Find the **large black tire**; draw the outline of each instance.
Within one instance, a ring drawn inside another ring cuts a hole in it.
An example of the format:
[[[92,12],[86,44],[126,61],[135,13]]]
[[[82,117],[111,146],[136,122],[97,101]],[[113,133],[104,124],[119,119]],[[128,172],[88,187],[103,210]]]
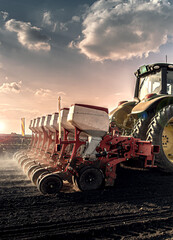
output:
[[[152,112],[145,112],[142,117],[138,119],[130,135],[136,138],[138,138],[142,140],[146,140],[147,136],[148,125],[150,124],[151,120],[154,115],[154,111]],[[126,161],[120,164],[121,167],[139,168],[142,170],[143,169],[144,171],[144,161],[140,160],[138,159],[140,158],[135,158],[128,161]]]
[[[147,136],[147,140],[152,141],[153,145],[159,145],[160,147],[160,153],[155,156],[155,161],[157,165],[162,171],[169,172],[173,172],[173,104],[168,106],[167,106],[160,110],[153,118],[148,128]]]
[[[80,172],[79,178],[77,178],[77,180],[78,188],[82,191],[87,191],[100,189],[103,185],[104,181],[104,175],[102,171],[100,169],[92,167],[89,167]]]
[[[58,175],[54,174],[48,174],[46,175],[45,175],[40,179],[39,184],[37,181],[37,186],[39,190],[42,194],[54,194],[59,193],[59,192],[61,189],[63,185],[63,181],[62,180]]]
[[[47,169],[39,167],[34,169],[33,170],[30,175],[31,180],[35,185],[38,179],[41,174],[45,173],[49,174],[50,173]]]
[[[32,165],[36,165],[35,159],[34,161],[32,158],[32,160],[25,163],[24,162],[23,169],[24,173],[27,173],[27,171]]]
[[[31,179],[31,176],[34,171],[41,168],[40,167],[38,164],[36,164],[31,166],[27,169],[27,172],[26,172],[29,179]]]
[[[136,123],[131,133],[132,136],[136,138],[140,138],[142,140],[146,140],[147,136],[148,125],[150,124],[152,117],[153,119],[154,113],[153,111],[153,113],[152,113],[147,114],[146,112],[146,117],[144,118],[139,118]]]

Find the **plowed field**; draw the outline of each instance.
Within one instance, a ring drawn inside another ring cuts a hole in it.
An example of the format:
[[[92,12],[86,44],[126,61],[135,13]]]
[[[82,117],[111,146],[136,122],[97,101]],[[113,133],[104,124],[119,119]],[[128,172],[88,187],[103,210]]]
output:
[[[145,171],[129,169],[120,169],[115,187],[88,193],[84,193],[73,189],[68,185],[64,187],[63,192],[55,196],[44,196],[39,193],[36,187],[32,185],[23,172],[13,160],[4,156],[0,161],[0,239],[83,239],[165,239],[173,239],[173,175],[161,173],[155,170]]]

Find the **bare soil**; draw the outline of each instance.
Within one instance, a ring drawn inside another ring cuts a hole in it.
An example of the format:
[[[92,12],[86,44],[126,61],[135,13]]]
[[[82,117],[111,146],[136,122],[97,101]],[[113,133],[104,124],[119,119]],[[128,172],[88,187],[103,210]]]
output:
[[[156,170],[145,170],[145,171],[130,169],[119,169],[118,174],[118,178],[114,187],[88,193],[84,193],[71,188],[71,186],[67,184],[61,193],[55,196],[44,196],[40,194],[35,186],[34,187],[15,162],[10,158],[3,156],[0,160],[0,239],[82,239],[148,239],[173,239],[173,175],[162,173]]]

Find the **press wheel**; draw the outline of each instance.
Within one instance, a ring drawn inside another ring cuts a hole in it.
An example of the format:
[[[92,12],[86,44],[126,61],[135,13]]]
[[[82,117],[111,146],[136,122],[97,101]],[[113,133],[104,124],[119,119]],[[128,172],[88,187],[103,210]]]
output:
[[[88,168],[85,168],[87,169],[81,171],[81,173],[79,173],[79,177],[77,178],[77,182],[78,186],[81,191],[86,191],[100,189],[102,186],[104,181],[104,177],[103,173],[100,169],[92,167]]]
[[[39,191],[43,194],[54,194],[58,193],[61,189],[63,185],[63,181],[62,180],[58,175],[54,174],[48,174],[44,176],[43,177],[39,182],[37,188],[38,186]]]
[[[41,167],[39,167],[37,168],[31,172],[30,176],[31,180],[35,185],[37,181],[37,180],[41,174],[46,173],[48,174],[50,172],[46,169]]]

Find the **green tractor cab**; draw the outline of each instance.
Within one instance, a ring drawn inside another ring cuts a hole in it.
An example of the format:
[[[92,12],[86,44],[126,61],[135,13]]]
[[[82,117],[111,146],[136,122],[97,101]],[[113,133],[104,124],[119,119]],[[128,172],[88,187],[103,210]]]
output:
[[[164,171],[169,172],[173,172],[173,64],[161,63],[154,64],[141,66],[135,73],[136,79],[136,85],[134,97],[134,101],[127,102],[127,101],[120,103],[118,107],[110,113],[111,123],[119,127],[122,133],[128,134],[132,134],[134,136],[143,140],[148,140],[152,141],[154,145],[160,145],[160,153],[156,157],[156,163],[159,168]]]
[[[162,108],[165,103],[167,106],[167,101],[173,103],[173,91],[173,65],[169,64],[166,64],[160,63],[158,64],[154,64],[140,67],[135,74],[137,78],[136,83],[135,93],[134,97],[138,99],[139,103],[135,106],[131,113],[133,114],[137,114],[141,113],[145,111],[149,111],[154,106]],[[162,102],[162,106],[161,106],[157,104],[161,102]]]

